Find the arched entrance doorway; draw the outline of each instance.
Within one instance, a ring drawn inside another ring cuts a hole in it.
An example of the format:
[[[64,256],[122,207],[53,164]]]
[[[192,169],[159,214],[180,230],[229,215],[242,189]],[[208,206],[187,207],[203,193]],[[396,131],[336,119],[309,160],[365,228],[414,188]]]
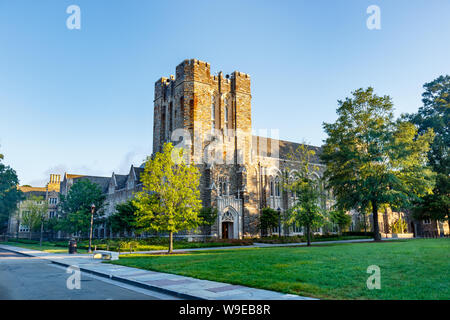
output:
[[[413,237],[416,237],[415,226],[414,227],[414,222],[411,222],[410,226],[411,224],[411,232],[413,233]]]
[[[233,215],[230,211],[226,211],[223,215],[221,220],[222,234],[222,239],[233,239],[233,229],[234,219]]]

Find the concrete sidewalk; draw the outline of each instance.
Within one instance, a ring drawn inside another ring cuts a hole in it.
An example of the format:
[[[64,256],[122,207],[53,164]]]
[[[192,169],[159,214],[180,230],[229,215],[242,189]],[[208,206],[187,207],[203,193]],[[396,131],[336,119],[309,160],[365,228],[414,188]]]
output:
[[[64,266],[77,266],[82,271],[143,288],[173,295],[182,298],[200,300],[316,300],[311,298],[242,286],[206,280],[202,280],[188,277],[165,273],[150,271],[128,267],[103,263],[99,260],[94,260],[91,254],[78,254],[74,255],[49,253],[7,245],[0,245],[0,248],[22,254],[31,257],[50,260],[53,263]]]

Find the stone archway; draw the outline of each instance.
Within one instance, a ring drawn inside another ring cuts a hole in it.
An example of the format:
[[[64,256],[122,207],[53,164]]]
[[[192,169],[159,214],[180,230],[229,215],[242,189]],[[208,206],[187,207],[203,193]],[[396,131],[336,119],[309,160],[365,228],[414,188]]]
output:
[[[225,239],[239,239],[241,234],[239,216],[238,212],[232,207],[228,205],[219,216],[219,230],[220,238]]]

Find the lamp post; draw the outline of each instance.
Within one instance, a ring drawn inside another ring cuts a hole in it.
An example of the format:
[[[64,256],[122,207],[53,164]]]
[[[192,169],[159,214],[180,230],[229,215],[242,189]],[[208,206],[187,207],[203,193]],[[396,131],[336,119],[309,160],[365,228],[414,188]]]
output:
[[[90,231],[89,242],[89,246],[88,253],[92,253],[92,242],[93,224],[93,217],[95,210],[95,204],[92,204],[91,207],[91,216]]]
[[[278,214],[278,219],[279,233],[279,237],[281,237],[281,210],[279,206],[277,210]]]

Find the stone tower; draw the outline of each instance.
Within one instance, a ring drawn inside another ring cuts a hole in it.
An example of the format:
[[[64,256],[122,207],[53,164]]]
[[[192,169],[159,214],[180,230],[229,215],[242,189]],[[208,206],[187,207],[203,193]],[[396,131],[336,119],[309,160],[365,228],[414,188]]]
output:
[[[210,143],[208,136],[213,130],[217,135],[221,134],[224,141],[232,141],[226,146],[231,146],[233,150],[224,150],[229,159],[234,157],[234,164],[249,161],[249,154],[251,138],[251,103],[250,76],[237,71],[225,76],[220,72],[216,75],[211,75],[209,63],[194,59],[184,61],[176,67],[176,76],[164,77],[159,79],[155,84],[153,147],[154,152],[160,152],[165,142],[172,141],[175,145],[182,135],[175,129],[185,129],[189,131],[190,139],[184,146],[189,145],[191,160],[198,164],[207,162],[204,158],[205,149]],[[237,159],[236,150],[246,150],[240,155],[241,159]],[[223,161],[230,164],[231,160]]]
[[[236,71],[227,76],[220,72],[211,76],[210,64],[196,59],[185,60],[177,66],[175,76],[160,78],[155,84],[153,143],[153,152],[160,152],[165,142],[170,142],[185,149],[187,157],[199,167],[201,174],[200,189],[203,206],[218,208],[219,216],[217,224],[212,227],[212,235],[223,236],[224,228],[228,228],[227,232],[235,238],[255,234],[249,222],[256,220],[248,218],[249,214],[258,214],[258,209],[246,193],[248,182],[255,177],[250,177],[247,168],[251,160],[251,80],[248,74]]]

